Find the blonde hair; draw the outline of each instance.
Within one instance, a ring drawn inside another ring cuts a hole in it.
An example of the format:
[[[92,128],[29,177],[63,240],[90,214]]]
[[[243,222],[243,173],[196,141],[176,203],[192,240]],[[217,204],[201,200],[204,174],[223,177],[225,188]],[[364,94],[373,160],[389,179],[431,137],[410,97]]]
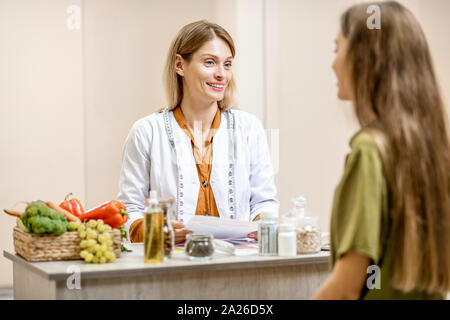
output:
[[[421,27],[411,12],[395,1],[375,2],[382,10],[381,30],[369,30],[366,25],[367,14],[366,9],[370,3],[353,6],[341,16],[341,32],[348,42],[347,60],[350,66],[355,100],[355,110],[360,124],[364,127],[375,121],[380,124],[390,143],[393,168],[393,182],[390,186],[392,192],[393,244],[395,248],[393,283],[393,287],[406,292],[416,289],[423,290],[429,293],[439,292],[444,293],[450,290],[450,153],[449,134],[443,102],[439,90],[428,45]]]
[[[181,55],[185,60],[189,62],[195,52],[205,43],[216,38],[224,40],[228,45],[234,58],[235,54],[235,48],[233,40],[226,30],[220,26],[216,24],[201,20],[189,24],[183,27],[173,41],[168,52],[164,74],[164,80],[167,99],[169,110],[172,110],[182,102],[183,94],[182,77],[176,73],[175,67],[176,55]],[[235,82],[233,76],[225,89],[224,97],[222,101],[218,101],[218,107],[222,110],[226,110],[230,108],[235,92]]]

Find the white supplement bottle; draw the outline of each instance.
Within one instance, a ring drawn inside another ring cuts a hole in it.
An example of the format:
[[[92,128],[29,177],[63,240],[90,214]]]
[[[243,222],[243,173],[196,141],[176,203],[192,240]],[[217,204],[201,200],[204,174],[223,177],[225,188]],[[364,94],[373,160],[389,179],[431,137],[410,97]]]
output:
[[[278,230],[277,213],[275,212],[260,212],[261,219],[258,225],[258,239],[259,255],[266,256],[276,256],[278,251],[278,246],[277,228]]]
[[[296,239],[296,234],[294,230],[294,224],[280,224],[279,228],[278,239],[278,256],[288,257],[297,256]]]

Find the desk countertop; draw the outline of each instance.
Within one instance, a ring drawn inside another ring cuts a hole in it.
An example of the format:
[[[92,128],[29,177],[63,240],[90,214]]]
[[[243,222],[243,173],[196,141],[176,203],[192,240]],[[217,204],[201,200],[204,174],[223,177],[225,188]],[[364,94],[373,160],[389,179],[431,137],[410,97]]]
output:
[[[31,271],[39,274],[50,280],[64,280],[76,270],[80,272],[83,278],[109,278],[129,276],[143,276],[152,274],[165,273],[214,270],[224,270],[282,266],[290,266],[306,264],[324,264],[329,262],[329,251],[324,251],[314,254],[297,255],[296,257],[260,256],[256,254],[244,256],[233,256],[216,252],[211,260],[207,261],[189,261],[184,252],[176,251],[173,253],[172,258],[160,264],[146,264],[143,260],[143,243],[135,243],[125,245],[134,252],[123,252],[120,258],[112,262],[104,264],[87,264],[81,260],[52,261],[46,262],[28,262],[14,252],[4,250],[4,255],[7,259],[24,266]]]

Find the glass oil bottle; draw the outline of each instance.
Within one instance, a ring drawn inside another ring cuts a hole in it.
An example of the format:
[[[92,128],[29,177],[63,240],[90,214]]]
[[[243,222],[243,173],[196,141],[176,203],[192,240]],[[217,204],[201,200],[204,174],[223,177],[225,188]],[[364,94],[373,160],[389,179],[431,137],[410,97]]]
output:
[[[164,235],[163,231],[164,219],[164,213],[163,208],[159,205],[157,197],[157,192],[153,190],[150,193],[150,198],[148,202],[148,205],[144,212],[144,228],[143,232],[144,248],[144,263],[162,263],[164,260]]]

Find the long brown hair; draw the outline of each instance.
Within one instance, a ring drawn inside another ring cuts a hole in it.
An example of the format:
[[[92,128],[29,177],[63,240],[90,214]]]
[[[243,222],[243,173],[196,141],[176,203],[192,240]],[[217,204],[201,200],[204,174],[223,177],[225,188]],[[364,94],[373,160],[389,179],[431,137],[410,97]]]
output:
[[[416,289],[428,292],[450,292],[450,156],[449,135],[446,115],[426,38],[417,20],[409,10],[395,1],[357,4],[347,10],[341,17],[341,32],[348,42],[348,49],[346,58],[350,71],[355,111],[362,128],[374,122],[380,125],[388,140],[390,145],[393,168],[393,182],[390,186],[393,196],[392,200],[393,236],[395,252],[394,263],[393,287],[406,292]],[[369,29],[367,25],[368,14],[366,10],[371,5],[378,5],[381,13],[381,29]]]
[[[173,41],[168,52],[164,74],[165,86],[169,109],[173,109],[180,104],[183,97],[183,93],[182,78],[176,73],[175,68],[176,54],[181,55],[185,60],[189,62],[192,56],[204,43],[217,38],[224,40],[228,45],[231,51],[233,57],[235,57],[235,46],[232,38],[226,30],[217,24],[202,20],[188,24],[181,29]],[[225,110],[231,107],[235,91],[235,81],[233,76],[225,88],[224,98],[218,102],[218,106],[221,110]]]

